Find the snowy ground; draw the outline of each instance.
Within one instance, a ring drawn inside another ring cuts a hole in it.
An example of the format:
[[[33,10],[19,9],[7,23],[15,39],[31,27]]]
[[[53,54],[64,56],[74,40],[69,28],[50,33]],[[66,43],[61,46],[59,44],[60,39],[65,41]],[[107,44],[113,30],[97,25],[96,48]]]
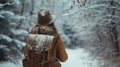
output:
[[[92,58],[92,57],[89,56],[89,53],[86,53],[83,49],[79,49],[73,50],[67,49],[68,56],[69,58],[66,62],[62,63],[62,67],[98,67],[98,61],[97,60]]]
[[[97,60],[92,58],[93,57],[90,57],[88,53],[87,53],[82,49],[74,49],[76,50],[67,49],[68,57],[69,57],[67,61],[60,64],[62,64],[62,67],[98,67],[98,61]],[[7,63],[9,62],[2,64],[0,64],[0,67],[9,67],[7,66],[12,67],[22,67],[22,65],[21,60],[19,65],[15,65],[11,63]]]

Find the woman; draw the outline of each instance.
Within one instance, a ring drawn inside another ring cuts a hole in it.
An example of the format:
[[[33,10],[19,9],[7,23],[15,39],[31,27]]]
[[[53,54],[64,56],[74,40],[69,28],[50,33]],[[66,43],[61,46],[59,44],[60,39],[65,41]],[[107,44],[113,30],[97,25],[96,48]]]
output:
[[[54,15],[51,15],[48,9],[41,9],[38,13],[38,18],[37,25],[31,29],[31,33],[34,34],[41,34],[50,35],[54,36],[53,43],[52,41],[52,46],[50,50],[48,50],[47,54],[46,58],[47,56],[47,59],[45,63],[41,65],[42,64],[32,62],[30,58],[28,57],[30,56],[27,56],[30,51],[27,47],[27,45],[24,50],[25,59],[23,61],[23,67],[61,67],[60,61],[63,62],[65,62],[66,61],[68,57],[66,52],[65,49],[63,42],[54,25],[55,17]],[[40,60],[40,58],[35,58],[35,60]],[[31,55],[35,56],[33,52]]]

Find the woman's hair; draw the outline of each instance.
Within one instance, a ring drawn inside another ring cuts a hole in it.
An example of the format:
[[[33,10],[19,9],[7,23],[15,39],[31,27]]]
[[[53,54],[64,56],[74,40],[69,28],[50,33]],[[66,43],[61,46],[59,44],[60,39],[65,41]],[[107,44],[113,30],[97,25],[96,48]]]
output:
[[[51,33],[54,34],[54,33],[57,33],[57,30],[55,26],[54,23],[52,23],[48,25],[45,25],[43,26],[43,25],[37,25],[31,29],[31,32],[32,34],[37,34],[38,33],[38,34],[47,34],[48,33],[48,34],[51,34]],[[44,31],[41,28],[45,26],[48,26],[49,28],[47,28],[48,30]],[[50,28],[50,29],[49,28]],[[51,30],[51,31],[50,31]]]
[[[52,23],[48,25],[50,27],[54,29],[55,33],[57,33],[57,30],[54,24],[55,23]]]

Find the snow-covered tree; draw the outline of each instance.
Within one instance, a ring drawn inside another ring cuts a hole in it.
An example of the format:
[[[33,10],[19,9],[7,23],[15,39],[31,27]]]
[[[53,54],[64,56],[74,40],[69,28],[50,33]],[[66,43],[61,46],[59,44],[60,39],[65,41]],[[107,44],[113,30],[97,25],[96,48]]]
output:
[[[75,27],[77,27],[78,28],[73,30],[77,32],[78,33],[74,33],[77,34],[77,38],[81,39],[80,40],[79,43],[84,45],[84,49],[85,48],[91,52],[92,52],[92,55],[101,57],[105,59],[107,59],[113,62],[114,62],[113,59],[118,59],[120,54],[120,47],[119,43],[120,43],[119,35],[120,21],[120,10],[119,12],[120,6],[120,1],[118,0],[70,0],[72,1],[66,3],[69,3],[69,7],[65,8],[64,12],[64,16],[67,17],[63,19],[68,20],[69,20],[70,23],[68,24],[72,25],[70,30]],[[81,42],[83,43],[80,43]]]
[[[20,16],[18,12],[20,9],[20,4],[21,4],[19,0],[0,0],[0,10],[1,8],[0,13],[0,30],[1,28],[0,33],[0,61],[9,61],[7,60],[14,62],[14,64],[17,60],[18,59],[21,57],[21,51],[24,44],[22,41],[24,41],[24,36],[21,37],[21,35],[24,35],[28,33],[24,30],[20,29],[16,29],[16,28],[19,23],[20,19],[25,18],[21,16]]]

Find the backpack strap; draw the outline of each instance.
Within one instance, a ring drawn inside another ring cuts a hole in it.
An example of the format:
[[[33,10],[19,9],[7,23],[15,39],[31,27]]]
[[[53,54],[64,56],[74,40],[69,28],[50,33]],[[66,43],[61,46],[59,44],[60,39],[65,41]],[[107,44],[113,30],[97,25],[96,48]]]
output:
[[[36,34],[35,33],[34,41],[37,42],[38,35]],[[32,50],[34,50],[36,45],[35,43],[34,46],[33,45]]]
[[[48,50],[47,52],[45,48],[44,50],[43,48],[43,53],[42,54],[44,55],[41,62],[40,63],[42,66],[45,62],[46,64],[46,62],[48,58],[47,59],[48,54]],[[48,35],[47,35],[45,40],[45,44],[46,44],[46,43],[48,40]],[[47,45],[44,45],[43,47],[44,48],[44,46],[45,46]]]
[[[48,39],[48,34],[45,38],[45,42],[43,44],[43,48],[42,46],[43,51],[46,51],[46,47],[45,49]]]

